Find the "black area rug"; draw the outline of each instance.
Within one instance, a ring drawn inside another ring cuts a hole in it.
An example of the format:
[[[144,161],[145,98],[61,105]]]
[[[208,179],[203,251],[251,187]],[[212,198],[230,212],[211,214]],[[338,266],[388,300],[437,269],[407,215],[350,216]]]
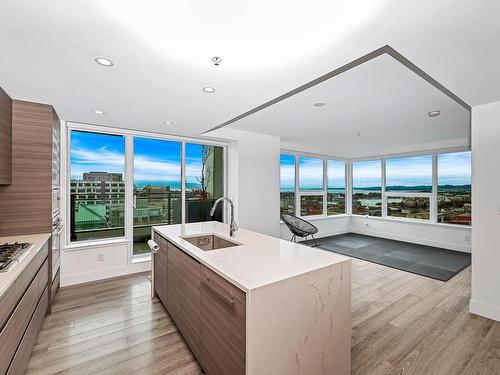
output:
[[[471,264],[471,255],[467,253],[422,245],[351,233],[319,238],[318,237],[317,242],[320,248],[352,257],[357,258],[420,275],[443,281],[447,281],[465,268]],[[305,241],[305,244],[312,245],[312,241]]]

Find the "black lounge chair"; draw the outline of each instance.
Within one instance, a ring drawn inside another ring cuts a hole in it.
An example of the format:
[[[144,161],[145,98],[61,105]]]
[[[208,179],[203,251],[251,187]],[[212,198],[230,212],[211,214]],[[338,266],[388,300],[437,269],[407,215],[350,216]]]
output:
[[[314,242],[314,246],[318,246],[318,245],[314,236],[318,231],[318,228],[312,224],[300,218],[293,215],[281,213],[281,218],[293,235],[290,241],[296,242],[297,237],[301,237],[307,239],[308,236],[311,236]]]

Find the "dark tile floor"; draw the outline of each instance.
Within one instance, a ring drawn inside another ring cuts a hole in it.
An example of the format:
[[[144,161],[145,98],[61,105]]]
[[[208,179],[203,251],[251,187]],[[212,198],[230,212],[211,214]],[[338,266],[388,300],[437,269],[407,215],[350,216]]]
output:
[[[439,280],[446,281],[471,264],[471,258],[470,254],[446,249],[369,236],[352,233],[326,237],[317,239],[318,246],[323,249],[384,265]],[[310,240],[305,242],[309,245],[313,244]]]

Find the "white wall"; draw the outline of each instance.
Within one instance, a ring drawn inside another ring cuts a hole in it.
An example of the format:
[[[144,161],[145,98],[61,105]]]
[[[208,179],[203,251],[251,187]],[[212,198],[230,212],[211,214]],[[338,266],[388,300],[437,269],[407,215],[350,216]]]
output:
[[[471,231],[470,227],[462,227],[453,225],[439,224],[421,223],[388,218],[379,218],[352,216],[350,223],[350,232],[392,239],[402,241],[466,252],[471,252]]]
[[[326,218],[320,218],[306,219],[318,228],[318,232],[314,237],[319,238],[334,235],[344,234],[350,232],[350,215],[340,215],[338,216],[333,216]],[[280,238],[287,240],[290,240],[292,235],[284,223],[281,223],[281,227]]]
[[[65,286],[92,281],[150,270],[151,266],[149,261],[144,261],[132,263],[130,258],[131,250],[130,252],[131,241],[122,241],[124,242],[102,244],[88,245],[74,249],[68,249],[64,250],[61,258],[61,285]]]
[[[310,220],[311,223],[318,227],[319,231],[316,236],[317,238],[346,233],[350,232],[391,239],[413,243],[444,248],[464,252],[471,252],[471,231],[470,227],[464,227],[440,224],[434,224],[422,223],[391,219],[386,219],[370,217],[350,216],[336,216],[325,218],[315,218]],[[283,222],[281,225],[281,238],[288,240],[291,238],[291,234]]]
[[[500,321],[500,101],[489,104],[474,107],[472,113],[472,204],[474,221],[472,235],[473,254],[472,259],[472,295],[470,308],[471,312]]]
[[[221,129],[210,134],[225,139],[232,140],[228,148],[228,195],[236,204],[236,217],[238,225],[244,228],[267,234],[276,237],[280,236],[279,214],[280,208],[279,188],[280,168],[279,164],[280,152],[280,139],[277,137],[262,135],[254,133],[229,129]]]

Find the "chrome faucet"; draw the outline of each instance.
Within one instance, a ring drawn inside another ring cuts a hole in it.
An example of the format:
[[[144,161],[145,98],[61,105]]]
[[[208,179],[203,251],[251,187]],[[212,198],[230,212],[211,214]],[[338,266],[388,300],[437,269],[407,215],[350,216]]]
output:
[[[224,201],[224,200],[228,202],[230,206],[231,215],[230,230],[230,237],[234,237],[234,233],[239,229],[234,219],[234,205],[231,199],[230,199],[226,197],[221,197],[215,201],[213,206],[210,211],[210,215],[212,218],[214,214],[217,207],[220,202]]]

